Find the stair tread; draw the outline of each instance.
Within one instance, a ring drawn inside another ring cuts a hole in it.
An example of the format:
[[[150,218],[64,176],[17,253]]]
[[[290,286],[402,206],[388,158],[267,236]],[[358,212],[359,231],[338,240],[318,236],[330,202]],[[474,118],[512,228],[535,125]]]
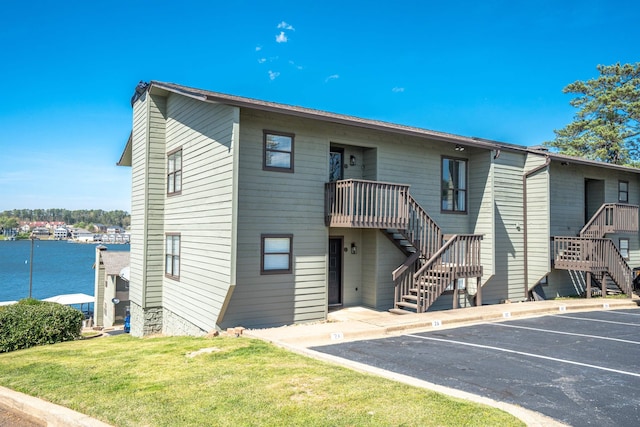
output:
[[[412,308],[417,310],[418,305],[414,303],[404,302],[406,301],[399,301],[401,302],[396,302],[396,306],[407,307]]]

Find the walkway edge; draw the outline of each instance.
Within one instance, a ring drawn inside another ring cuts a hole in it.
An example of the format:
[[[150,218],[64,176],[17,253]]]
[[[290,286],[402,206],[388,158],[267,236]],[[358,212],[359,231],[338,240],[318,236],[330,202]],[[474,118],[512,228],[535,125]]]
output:
[[[45,422],[47,426],[54,427],[111,427],[110,425],[81,413],[75,411],[65,407],[19,392],[0,386],[0,405],[20,413],[29,414],[30,417],[40,421]]]

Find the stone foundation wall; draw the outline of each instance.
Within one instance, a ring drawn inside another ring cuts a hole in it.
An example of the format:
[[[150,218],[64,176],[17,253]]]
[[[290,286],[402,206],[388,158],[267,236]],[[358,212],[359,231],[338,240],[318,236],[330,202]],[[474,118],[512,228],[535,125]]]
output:
[[[158,334],[162,333],[163,325],[163,311],[161,307],[155,307],[144,309],[140,306],[130,301],[130,323],[131,327],[130,332],[132,336],[141,337],[149,335]]]
[[[162,333],[166,335],[193,336],[202,336],[206,335],[208,331],[203,330],[189,321],[167,309],[163,309],[163,318],[164,320],[162,329]]]

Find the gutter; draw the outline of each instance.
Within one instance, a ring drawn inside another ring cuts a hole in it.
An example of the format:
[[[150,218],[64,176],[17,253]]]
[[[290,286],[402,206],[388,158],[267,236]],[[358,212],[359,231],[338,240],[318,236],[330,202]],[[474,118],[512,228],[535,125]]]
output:
[[[551,156],[546,155],[545,163],[523,174],[523,230],[524,228],[523,237],[524,267],[523,269],[524,277],[524,283],[525,297],[529,297],[528,270],[528,228],[527,223],[528,219],[527,210],[528,212],[527,197],[527,179],[534,174],[548,167],[551,162]]]

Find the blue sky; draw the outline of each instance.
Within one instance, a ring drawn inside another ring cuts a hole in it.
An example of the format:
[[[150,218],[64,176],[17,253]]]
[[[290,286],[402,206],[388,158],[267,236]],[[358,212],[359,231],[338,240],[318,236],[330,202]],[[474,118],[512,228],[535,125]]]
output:
[[[570,82],[597,77],[596,65],[640,61],[639,3],[631,0],[534,1],[330,1],[173,1],[97,0],[35,1],[5,2],[0,6],[0,210],[43,208],[130,210],[130,169],[116,166],[131,128],[130,98],[138,81],[159,80],[227,93],[523,145],[536,145],[553,138],[553,132],[570,122],[575,112],[562,90]]]

